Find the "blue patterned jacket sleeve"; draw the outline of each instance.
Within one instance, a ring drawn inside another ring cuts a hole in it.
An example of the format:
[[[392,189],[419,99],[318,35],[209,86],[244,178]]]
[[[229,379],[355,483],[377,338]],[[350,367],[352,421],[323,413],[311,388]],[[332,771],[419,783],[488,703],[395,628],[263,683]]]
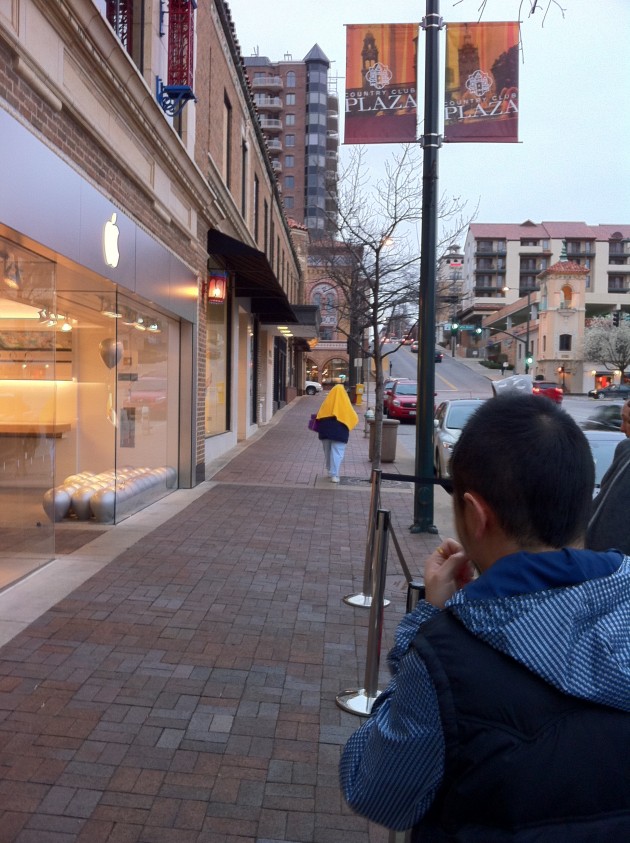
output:
[[[439,610],[422,600],[413,612],[403,618],[397,630],[395,644],[387,658],[394,675],[388,687],[376,698],[370,718],[350,738],[343,752],[340,767],[341,783],[346,800],[354,811],[388,828],[402,830],[412,827],[428,810],[442,781],[444,766],[444,743],[436,692],[423,662],[416,651],[410,644],[422,623]]]

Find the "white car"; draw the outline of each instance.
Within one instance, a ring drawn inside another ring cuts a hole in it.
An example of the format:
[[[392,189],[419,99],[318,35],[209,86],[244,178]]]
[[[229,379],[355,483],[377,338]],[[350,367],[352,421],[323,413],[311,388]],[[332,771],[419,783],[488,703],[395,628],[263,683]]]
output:
[[[465,424],[473,413],[484,403],[486,399],[454,399],[444,401],[436,408],[434,419],[434,468],[436,476],[442,478],[449,478],[449,466],[452,450],[460,435]]]
[[[317,381],[305,380],[305,393],[309,395],[314,395],[318,392],[321,392],[323,388],[321,384]]]

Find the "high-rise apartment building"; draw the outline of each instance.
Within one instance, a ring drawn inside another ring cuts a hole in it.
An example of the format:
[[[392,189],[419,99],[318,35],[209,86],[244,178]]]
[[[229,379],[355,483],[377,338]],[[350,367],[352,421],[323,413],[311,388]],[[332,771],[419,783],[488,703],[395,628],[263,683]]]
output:
[[[283,61],[273,62],[268,57],[252,56],[243,59],[260,117],[260,123],[266,137],[273,167],[280,187],[287,216],[306,226],[313,239],[323,236],[334,230],[333,216],[336,205],[336,190],[339,138],[338,121],[338,96],[330,78],[330,61],[316,43],[302,61],[294,61],[288,53]]]

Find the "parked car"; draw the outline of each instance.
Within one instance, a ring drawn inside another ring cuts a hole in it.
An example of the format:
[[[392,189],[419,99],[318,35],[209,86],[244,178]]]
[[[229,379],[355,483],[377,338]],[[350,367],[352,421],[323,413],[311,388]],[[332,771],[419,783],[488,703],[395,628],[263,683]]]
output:
[[[442,362],[444,356],[442,352],[436,351],[435,354],[435,362]]]
[[[305,393],[308,395],[314,395],[318,392],[321,392],[323,388],[321,384],[317,381],[305,380]]]
[[[621,432],[607,431],[585,430],[584,433],[590,445],[595,465],[595,484],[594,495],[598,494],[603,476],[611,465],[617,445],[627,437]]]
[[[411,352],[416,353],[418,353],[418,341],[414,340],[411,344],[410,348]]]
[[[417,398],[417,382],[406,379],[399,379],[392,386],[386,401],[385,413],[389,419],[397,419],[401,422],[405,420],[411,420],[415,421]]]
[[[390,394],[393,386],[396,382],[401,381],[412,381],[408,378],[394,378],[390,377],[385,379],[384,383],[383,406],[384,413],[386,414],[387,410],[387,401]]]
[[[630,396],[630,384],[612,384],[605,387],[592,389],[588,392],[588,396],[595,399],[604,398],[613,398],[626,401]]]
[[[605,404],[597,408],[594,413],[581,423],[582,429],[587,430],[620,431],[621,421],[621,412],[623,404]]]
[[[532,389],[534,395],[540,395],[548,398],[558,404],[562,404],[563,398],[563,389],[559,384],[552,382],[538,381],[534,381]]]
[[[449,466],[452,450],[459,437],[464,426],[472,414],[484,403],[486,399],[450,399],[440,403],[436,410],[434,420],[434,471],[438,477],[446,478],[450,476],[449,471]]]

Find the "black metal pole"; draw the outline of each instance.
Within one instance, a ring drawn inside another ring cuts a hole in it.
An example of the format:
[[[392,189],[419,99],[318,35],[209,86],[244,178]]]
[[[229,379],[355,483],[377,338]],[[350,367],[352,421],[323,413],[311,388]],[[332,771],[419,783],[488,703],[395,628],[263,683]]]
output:
[[[526,337],[525,368],[525,374],[529,374],[530,339],[530,329],[531,307],[531,292],[529,288],[527,291],[527,312],[526,316],[527,320],[526,327]]]
[[[433,414],[435,383],[435,304],[437,224],[438,151],[441,141],[438,131],[439,99],[438,75],[439,69],[439,32],[443,24],[439,14],[439,0],[426,0],[426,16],[421,24],[425,31],[424,133],[422,137],[423,152],[421,249],[418,336],[418,393],[416,427],[415,476],[420,477],[433,477]],[[433,485],[416,483],[414,497],[414,521],[410,531],[435,533]]]

